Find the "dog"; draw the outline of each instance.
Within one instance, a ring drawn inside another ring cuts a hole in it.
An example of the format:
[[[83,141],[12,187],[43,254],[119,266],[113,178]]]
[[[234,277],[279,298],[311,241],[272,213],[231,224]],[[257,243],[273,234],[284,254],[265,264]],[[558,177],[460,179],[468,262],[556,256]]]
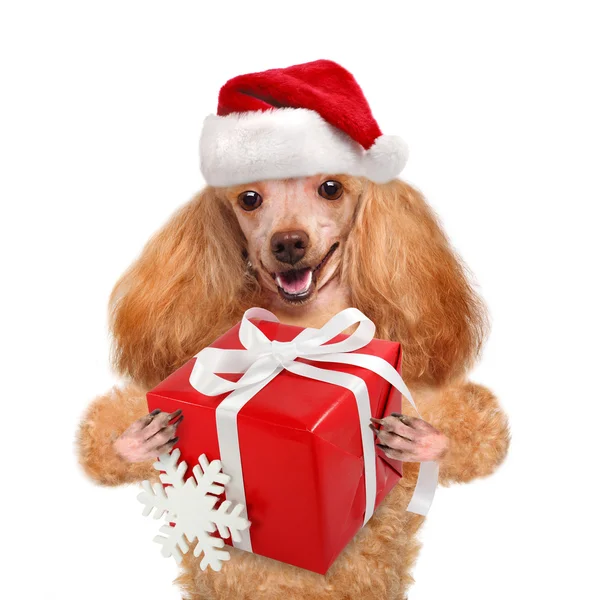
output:
[[[185,555],[177,582],[188,600],[403,600],[413,580],[410,573],[420,546],[416,535],[425,518],[405,510],[414,488],[419,461],[438,460],[441,486],[489,475],[504,461],[510,442],[509,423],[495,396],[485,387],[468,381],[467,375],[480,353],[487,329],[486,309],[470,283],[467,271],[452,249],[438,221],[420,192],[400,179],[378,184],[364,177],[325,172],[308,177],[266,180],[225,187],[207,186],[185,206],[149,241],[142,253],[116,285],[110,299],[114,366],[129,383],[97,398],[85,412],[78,433],[79,460],[85,472],[99,484],[113,485],[158,479],[152,464],[156,456],[175,447],[177,430],[186,413],[147,412],[146,392],[240,320],[247,307],[258,306],[272,310],[282,322],[305,327],[320,327],[343,308],[356,307],[376,323],[378,337],[403,344],[403,376],[414,395],[423,420],[407,406],[403,414],[376,420],[378,442],[388,456],[404,461],[404,476],[324,576],[231,548],[231,559],[220,572],[201,571],[191,551]]]

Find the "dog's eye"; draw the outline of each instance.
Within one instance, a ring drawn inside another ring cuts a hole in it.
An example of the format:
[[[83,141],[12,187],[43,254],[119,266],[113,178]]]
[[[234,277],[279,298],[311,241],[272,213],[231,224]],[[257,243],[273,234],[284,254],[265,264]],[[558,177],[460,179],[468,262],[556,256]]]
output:
[[[334,200],[339,199],[343,192],[343,187],[341,183],[337,181],[333,180],[328,180],[321,184],[318,190],[319,195],[328,200]]]
[[[262,203],[262,197],[257,192],[249,190],[241,193],[238,197],[238,201],[240,205],[244,210],[248,211],[252,211],[258,208]]]

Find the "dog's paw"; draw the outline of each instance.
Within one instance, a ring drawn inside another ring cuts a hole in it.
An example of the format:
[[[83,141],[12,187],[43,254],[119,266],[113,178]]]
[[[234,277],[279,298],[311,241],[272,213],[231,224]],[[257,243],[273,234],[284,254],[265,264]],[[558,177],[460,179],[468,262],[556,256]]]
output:
[[[170,452],[178,439],[174,435],[183,418],[181,409],[171,413],[162,412],[158,409],[133,422],[130,427],[117,438],[113,444],[116,453],[127,462],[134,463],[151,460],[162,454]],[[174,418],[178,420],[171,423]]]
[[[376,435],[379,441],[377,445],[389,458],[406,462],[422,462],[439,460],[447,453],[449,446],[449,438],[424,420],[392,412],[392,415],[381,419],[370,418],[372,422],[370,426]],[[380,425],[379,430],[373,423]]]

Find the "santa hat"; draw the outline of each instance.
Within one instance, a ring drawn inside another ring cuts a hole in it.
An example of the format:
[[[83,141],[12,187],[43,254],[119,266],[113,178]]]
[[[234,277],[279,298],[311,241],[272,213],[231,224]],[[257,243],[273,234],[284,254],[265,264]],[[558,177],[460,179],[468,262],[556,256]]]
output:
[[[383,135],[358,84],[352,74],[336,63],[328,60],[318,60],[310,63],[238,76],[228,81],[220,90],[217,113],[205,119],[200,142],[201,170],[207,184],[215,186],[228,186],[262,180],[309,176],[320,173],[364,176],[375,182],[384,183],[396,177],[405,165],[408,155],[407,146],[400,137]]]

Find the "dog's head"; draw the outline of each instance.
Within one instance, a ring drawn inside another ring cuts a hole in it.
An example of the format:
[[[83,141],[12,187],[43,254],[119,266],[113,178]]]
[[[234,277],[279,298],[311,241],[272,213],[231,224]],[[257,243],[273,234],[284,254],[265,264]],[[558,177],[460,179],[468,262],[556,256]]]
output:
[[[305,305],[315,300],[325,286],[335,284],[341,270],[346,242],[351,231],[363,185],[358,179],[342,175],[328,176],[317,175],[305,178],[267,181],[221,189],[217,192],[221,199],[231,208],[245,239],[245,246],[242,251],[247,263],[272,306],[283,303],[296,309],[301,314]]]
[[[227,188],[208,187],[175,214],[168,224],[149,241],[142,254],[118,282],[111,298],[112,323],[116,369],[145,385],[155,384],[242,318],[243,311],[252,306],[278,307],[300,317],[317,303],[330,303],[341,294],[376,323],[378,337],[402,342],[404,350],[404,373],[407,379],[437,384],[461,375],[478,354],[485,332],[485,312],[437,221],[420,193],[399,179],[380,185],[366,179],[333,174],[286,180],[272,180]]]

